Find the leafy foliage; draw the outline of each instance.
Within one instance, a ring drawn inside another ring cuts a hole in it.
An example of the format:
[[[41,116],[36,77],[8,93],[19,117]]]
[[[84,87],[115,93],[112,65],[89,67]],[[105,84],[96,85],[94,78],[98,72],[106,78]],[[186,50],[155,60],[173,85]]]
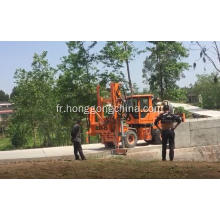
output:
[[[185,107],[175,107],[174,114],[183,114],[184,113],[186,118],[191,118],[192,116],[192,114],[188,111],[183,108]]]
[[[198,95],[201,95],[202,97],[202,107],[210,109],[219,109],[220,107],[220,77],[217,77],[217,81],[216,78],[216,73],[212,73],[211,75],[205,74],[201,75],[197,75],[197,79],[198,78],[195,84],[192,89],[192,93],[193,92]]]
[[[188,64],[184,62],[181,62],[181,59],[188,56],[186,48],[183,47],[182,43],[178,42],[157,41],[155,42],[151,42],[152,46],[146,49],[151,53],[146,58],[144,62],[143,73],[144,82],[150,86],[150,90],[156,93],[159,93],[161,99],[169,99],[169,94],[168,90],[173,89],[178,89],[176,82],[182,77],[184,77],[183,71],[189,68]]]
[[[170,88],[166,90],[165,97],[168,97],[170,101],[182,102],[186,102],[187,100],[187,91],[185,89],[176,87],[174,88]]]
[[[15,112],[11,121],[12,124],[10,132],[12,139],[13,144],[16,146],[24,144],[27,136],[31,136],[34,141],[34,146],[37,145],[37,140],[42,139],[44,146],[49,146],[53,144],[52,140],[57,128],[56,127],[59,122],[58,116],[55,111],[56,102],[56,98],[54,90],[54,78],[56,70],[50,67],[46,58],[48,52],[43,52],[41,55],[35,54],[33,58],[32,67],[32,71],[27,71],[24,69],[17,69],[15,76],[16,91],[12,98],[15,108]]]
[[[129,84],[129,86],[132,93],[133,91],[130,73],[129,63],[134,57],[137,51],[135,47],[132,44],[132,42],[122,41],[108,41],[101,51],[100,52],[99,60],[109,69],[105,71],[105,76],[106,76],[108,76],[109,80],[106,80],[108,78],[106,77],[105,77],[105,82],[110,81],[113,76],[114,76],[114,81],[120,81],[124,83],[125,87],[129,88],[128,87]],[[128,85],[124,75],[123,70],[126,66],[128,79]]]
[[[24,124],[18,123],[20,124],[15,124],[11,125],[10,129],[9,132],[10,130],[11,140],[11,144],[16,148],[23,146],[25,146],[27,144],[28,140],[27,141],[28,137],[28,127],[26,127],[26,124]]]
[[[97,60],[97,58],[94,53],[91,52],[96,43],[94,42],[87,46],[86,43],[81,41],[75,41],[73,42],[69,42],[67,43],[69,55],[62,58],[62,64],[59,66],[59,70],[63,73],[59,77],[57,84],[58,103],[62,106],[82,106],[95,105],[96,101],[96,89],[98,74],[98,70],[94,65]],[[80,113],[74,114],[70,112],[62,115],[63,123],[67,126],[72,126],[73,122],[77,118],[82,118],[84,114]]]

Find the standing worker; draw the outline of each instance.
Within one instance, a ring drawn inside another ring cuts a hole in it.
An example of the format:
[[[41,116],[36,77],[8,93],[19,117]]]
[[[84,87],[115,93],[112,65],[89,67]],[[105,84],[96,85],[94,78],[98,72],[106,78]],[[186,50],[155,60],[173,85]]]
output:
[[[77,120],[77,122],[73,127],[71,132],[73,147],[74,145],[74,151],[75,159],[78,160],[79,160],[79,156],[78,153],[79,153],[82,160],[86,160],[85,156],[84,156],[81,144],[81,120]]]
[[[162,137],[162,160],[164,161],[166,160],[166,156],[167,142],[169,139],[169,155],[170,161],[173,161],[174,157],[175,139],[175,133],[174,131],[181,122],[181,118],[177,115],[172,114],[169,109],[169,105],[165,105],[163,108],[164,113],[161,113],[157,118],[155,121],[155,124],[157,128],[161,131]],[[159,127],[158,124],[161,120],[161,126],[162,128]],[[175,121],[176,123],[174,127],[174,125]]]

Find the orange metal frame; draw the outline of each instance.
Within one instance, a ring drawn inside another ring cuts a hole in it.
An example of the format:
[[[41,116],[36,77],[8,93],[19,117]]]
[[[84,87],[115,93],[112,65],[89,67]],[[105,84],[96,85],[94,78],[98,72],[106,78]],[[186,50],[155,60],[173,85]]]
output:
[[[105,104],[110,104],[115,108],[119,108],[122,103],[122,99],[120,89],[120,84],[118,83],[111,83],[111,94],[110,98],[106,99],[100,96],[100,86],[97,86],[97,110],[93,107],[89,108],[89,116],[88,114],[90,126],[88,133],[88,135],[92,135],[91,136],[99,134],[101,138],[102,143],[106,144],[107,143],[111,143],[118,147],[121,140],[121,119],[116,111],[114,111],[113,115],[109,116],[105,116],[104,113],[103,108]]]
[[[104,104],[111,104],[113,108],[118,108],[123,104],[123,100],[122,95],[120,89],[120,83],[110,83],[110,96],[107,100],[100,96],[100,86],[97,86],[97,107],[99,108],[99,112],[93,107],[89,108],[89,113],[88,117],[90,125],[89,131],[86,133],[91,136],[100,135],[102,144],[108,144],[110,143],[118,147],[122,139],[121,138],[122,131],[121,130],[121,124],[122,116],[115,110],[112,115],[106,117],[103,110]],[[135,129],[137,135],[139,140],[144,140],[148,141],[152,140],[152,129],[158,129],[154,125],[155,118],[161,113],[157,111],[153,111],[153,105],[152,101],[154,96],[150,94],[144,95],[135,95],[131,97],[127,97],[126,100],[131,99],[136,99],[138,108],[139,108],[137,120],[131,113],[126,121],[125,125],[123,127],[123,133],[131,129]],[[145,116],[141,118],[141,113],[145,111],[140,108],[140,98],[144,98],[148,99],[148,106],[150,110]],[[152,125],[150,126],[144,126],[146,125]]]

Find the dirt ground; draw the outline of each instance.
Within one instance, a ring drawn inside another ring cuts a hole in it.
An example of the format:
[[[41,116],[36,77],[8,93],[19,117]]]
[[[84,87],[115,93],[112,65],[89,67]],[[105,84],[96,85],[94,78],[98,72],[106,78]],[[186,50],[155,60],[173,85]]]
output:
[[[56,158],[21,161],[6,161],[0,163],[0,178],[5,179],[13,178],[14,179],[37,179],[67,179],[71,178],[75,179],[94,179],[98,178],[101,179],[105,178],[110,179],[114,178],[121,179],[145,179],[152,178],[156,179],[167,178],[220,178],[220,163],[208,162],[170,162],[154,161],[150,162],[146,161],[133,160],[122,157],[107,159],[92,159],[85,161],[76,161],[68,157],[66,158]]]

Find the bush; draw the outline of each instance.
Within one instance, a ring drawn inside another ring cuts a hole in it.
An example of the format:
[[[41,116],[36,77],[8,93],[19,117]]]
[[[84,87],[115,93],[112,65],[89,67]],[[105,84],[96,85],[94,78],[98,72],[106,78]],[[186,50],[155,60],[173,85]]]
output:
[[[16,148],[22,146],[24,146],[27,142],[25,138],[21,135],[18,133],[16,133],[12,136],[11,141],[12,145]]]
[[[175,107],[174,113],[177,114],[183,114],[184,113],[186,118],[191,118],[192,116],[192,114],[188,111],[186,110],[182,107]]]
[[[11,126],[9,130],[10,135],[11,139],[11,144],[16,148],[23,146],[28,143],[27,139],[27,135],[26,130],[24,127],[20,126]]]

